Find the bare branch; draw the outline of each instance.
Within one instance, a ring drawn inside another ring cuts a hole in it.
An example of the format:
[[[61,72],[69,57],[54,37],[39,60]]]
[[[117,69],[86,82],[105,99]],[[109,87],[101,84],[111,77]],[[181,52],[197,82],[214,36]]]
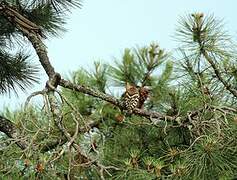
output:
[[[38,36],[32,33],[29,33],[25,32],[27,37],[32,44],[39,58],[39,60],[45,71],[49,77],[49,78],[53,77],[56,72],[55,72],[54,68],[51,64],[49,60],[49,58],[47,54],[46,46],[44,44],[39,38]]]
[[[18,146],[22,149],[26,149],[27,147],[27,142],[23,141],[21,137],[22,137],[22,135],[20,131],[15,125],[15,124],[6,118],[2,116],[0,116],[0,131],[4,133],[9,137],[15,139],[16,141],[17,146]]]
[[[59,84],[63,87],[76,91],[93,96],[94,97],[98,98],[111,103],[112,104],[118,107],[123,110],[123,109],[125,109],[123,102],[112,96],[93,89],[82,85],[76,84],[74,84],[66,80],[62,79],[61,80]],[[175,119],[175,117],[167,116],[161,114],[157,112],[150,111],[146,111],[141,109],[136,108],[133,113],[137,115],[142,116],[148,118],[155,118],[162,119],[166,118],[167,120],[171,120]]]

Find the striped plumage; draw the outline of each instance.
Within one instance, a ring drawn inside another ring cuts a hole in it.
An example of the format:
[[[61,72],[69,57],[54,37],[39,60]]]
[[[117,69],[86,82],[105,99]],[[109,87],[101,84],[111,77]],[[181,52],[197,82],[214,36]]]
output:
[[[129,113],[133,113],[132,112],[134,109],[135,108],[138,106],[139,100],[139,89],[135,86],[133,86],[128,83],[126,85],[126,91],[124,96],[124,100],[125,106]]]

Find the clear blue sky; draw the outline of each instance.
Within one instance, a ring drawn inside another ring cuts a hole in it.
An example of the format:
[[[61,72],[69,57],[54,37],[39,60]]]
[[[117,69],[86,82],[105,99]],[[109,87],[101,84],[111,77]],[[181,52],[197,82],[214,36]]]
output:
[[[210,0],[206,1],[202,0],[117,0],[83,0],[83,5],[82,9],[75,9],[69,17],[66,27],[69,31],[63,34],[61,38],[52,38],[46,42],[50,59],[56,70],[65,75],[71,71],[79,69],[81,67],[88,69],[92,69],[93,61],[98,60],[105,62],[112,62],[115,57],[119,58],[123,52],[124,48],[147,45],[151,42],[158,42],[162,48],[171,51],[175,48],[175,43],[173,37],[179,16],[189,13],[198,12],[204,12],[204,14],[213,14],[220,19],[224,19],[226,29],[231,33],[236,41],[237,25],[236,20],[237,16],[236,12],[237,0]],[[33,89],[29,89],[26,93],[19,93],[19,97],[11,96],[11,98],[7,95],[1,96],[0,107],[1,111],[5,105],[13,108],[18,107],[32,91],[41,90],[44,86],[46,77],[43,69],[41,73],[42,76],[40,85],[36,85]],[[36,63],[38,63],[36,55],[32,55]]]

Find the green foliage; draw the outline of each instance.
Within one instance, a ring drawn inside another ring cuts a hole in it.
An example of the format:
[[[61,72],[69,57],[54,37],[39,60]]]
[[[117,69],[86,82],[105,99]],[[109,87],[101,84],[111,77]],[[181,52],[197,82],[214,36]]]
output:
[[[226,144],[220,139],[216,139],[216,137],[213,137],[207,136],[202,138],[199,143],[196,144],[192,150],[186,152],[185,155],[186,164],[188,167],[187,175],[193,177],[198,177],[198,179],[217,179],[222,176],[225,176],[230,177],[235,175],[236,165],[236,157],[229,151],[227,147],[224,148],[225,154],[223,151],[223,143]],[[231,161],[229,156],[227,155],[231,155],[231,159]],[[227,153],[226,150],[230,152]]]
[[[99,123],[97,127],[87,132],[80,133],[75,141],[80,144],[83,152],[89,157],[97,160],[106,167],[112,165],[120,170],[110,169],[103,175],[108,179],[160,179],[164,178],[179,179],[205,179],[230,178],[235,176],[237,160],[235,157],[236,151],[236,130],[235,113],[229,114],[219,108],[220,101],[217,98],[214,102],[209,96],[200,92],[200,83],[197,78],[187,78],[188,84],[174,88],[178,85],[172,84],[174,76],[172,75],[173,63],[169,61],[163,66],[157,66],[157,69],[161,68],[161,73],[155,75],[150,86],[152,93],[149,102],[146,107],[157,110],[171,116],[179,114],[179,118],[171,122],[164,119],[155,125],[151,123],[145,118],[134,116],[126,117],[123,122],[117,121],[116,117],[121,113],[120,110],[111,105],[84,94],[65,89],[62,89],[62,94],[67,101],[61,104],[63,109],[64,116],[62,122],[69,133],[74,135],[76,123],[73,120],[74,115],[81,114],[83,118],[79,122],[81,128],[91,121],[95,121]],[[49,178],[53,175],[59,178],[66,177],[70,167],[70,177],[91,178],[100,179],[100,174],[97,168],[92,165],[86,168],[78,166],[83,161],[77,153],[73,153],[66,150],[64,155],[54,161],[54,167],[48,166],[48,161],[53,160],[60,151],[60,144],[56,145],[54,149],[47,152],[38,151],[33,153],[29,147],[25,155],[20,158],[21,152],[13,143],[11,146],[4,135],[1,139],[2,145],[2,162],[6,161],[4,157],[12,157],[10,164],[2,163],[4,177],[10,177],[5,173],[9,171],[17,177],[32,178]],[[33,107],[26,110],[13,113],[9,112],[4,115],[10,119],[15,119],[15,123],[24,129],[28,137],[34,137],[34,142],[40,142],[39,148],[61,136],[55,125],[51,116],[46,112],[37,110]],[[72,73],[70,80],[74,83],[91,87],[100,91],[105,92],[111,79],[110,74],[105,66],[97,62],[95,65],[95,70],[90,73],[82,69]],[[37,173],[36,168],[40,165],[44,167],[42,172]],[[24,164],[28,159],[30,162],[26,169]],[[74,165],[68,166],[72,160]],[[130,53],[130,57],[136,55]],[[8,169],[14,166],[14,170]],[[132,77],[137,77],[136,73]],[[194,72],[192,76],[197,76]],[[28,122],[23,120],[28,118]]]
[[[16,28],[13,26],[12,25],[8,20],[2,17],[0,17],[0,26],[1,24],[0,33],[0,46],[2,47],[6,46],[6,41],[12,40],[10,39],[14,37],[14,35],[15,31],[16,33]]]
[[[107,66],[104,64],[99,63],[101,62],[96,62],[94,63],[95,69],[95,71],[94,72],[90,74],[90,78],[92,78],[92,84],[96,86],[98,90],[105,93],[107,81]]]
[[[115,62],[115,66],[110,66],[110,74],[114,81],[115,81],[116,85],[120,85],[124,86],[126,82],[128,82],[132,84],[142,86],[151,85],[151,84],[153,80],[153,75],[156,71],[161,65],[163,63],[167,60],[168,56],[157,44],[152,44],[148,47],[147,47],[135,49],[133,51],[129,49],[125,49],[124,54],[122,58],[122,62],[117,61]]]
[[[65,27],[64,29],[65,21],[65,20],[71,8],[76,7],[80,7],[80,1],[78,0],[73,1],[65,0],[60,1],[56,0],[41,0],[25,1],[27,2],[16,0],[8,0],[6,1],[5,1],[10,7],[18,11],[22,16],[26,18],[40,27],[46,37],[50,36],[58,36],[61,32],[65,32]],[[0,19],[1,30],[0,31],[0,35],[5,35],[9,38],[14,39],[17,37],[19,38],[23,34],[19,33],[19,31],[15,26],[15,25],[11,23],[3,16],[1,16]]]
[[[92,87],[97,90],[104,92],[105,92],[107,80],[106,73],[107,70],[105,66],[97,62],[96,64],[95,62],[95,71],[92,73],[88,73],[86,70],[82,69],[73,73],[72,76],[72,82],[76,84],[82,84],[86,86]],[[84,94],[71,91],[72,90],[63,89],[63,94],[67,97],[68,101],[72,103],[79,111],[82,115],[90,115],[94,111],[101,106],[101,101],[89,96]]]
[[[176,38],[178,41],[183,43],[182,49],[183,48],[190,50],[188,51],[194,52],[203,48],[213,53],[214,54],[221,56],[222,55],[227,55],[231,53],[233,51],[230,51],[233,46],[232,47],[231,37],[227,34],[225,30],[223,30],[223,25],[222,21],[218,20],[212,15],[205,15],[202,13],[194,13],[191,15],[184,16],[179,19],[179,25],[176,32]]]
[[[126,82],[141,87],[149,87],[149,97],[144,108],[149,111],[153,110],[173,118],[173,120],[166,118],[159,119],[139,117],[135,115],[125,116],[118,107],[91,96],[64,88],[60,89],[60,96],[57,96],[61,112],[60,123],[70,135],[74,137],[78,123],[78,133],[74,140],[79,146],[82,153],[94,161],[88,166],[84,157],[72,145],[69,149],[67,140],[57,126],[48,107],[47,97],[43,109],[33,106],[13,112],[5,109],[4,116],[12,120],[21,131],[25,141],[29,142],[29,146],[23,151],[19,149],[12,139],[3,134],[0,135],[0,177],[7,179],[13,177],[20,179],[50,179],[54,177],[60,179],[66,178],[75,179],[167,179],[230,179],[236,177],[237,167],[237,122],[236,99],[227,91],[225,86],[216,75],[216,70],[211,67],[208,60],[204,56],[204,51],[208,53],[223,77],[227,81],[234,87],[236,86],[236,57],[228,36],[224,34],[218,21],[212,16],[205,16],[199,12],[181,19],[177,37],[183,44],[181,52],[181,60],[174,62],[169,60],[170,56],[156,44],[152,44],[146,47],[133,49],[125,49],[123,56],[112,65],[105,65],[95,61],[94,70],[88,71],[81,69],[72,73],[69,79],[72,83],[91,88],[101,92],[115,94],[111,92],[115,85],[120,87],[118,94],[122,94]],[[45,31],[53,34],[57,33],[64,21],[59,12],[72,6],[78,1],[41,1],[37,0],[23,6],[18,0],[11,4],[22,10],[23,14],[42,27]],[[2,70],[0,76],[2,93],[15,88],[15,83],[24,88],[34,80],[36,70],[25,62],[27,57],[21,54],[14,56],[9,55],[1,51]],[[6,24],[0,31],[1,37],[15,32],[15,28],[10,24]],[[6,43],[6,38],[1,38],[0,45]],[[4,19],[0,18],[0,23],[4,23]],[[94,126],[90,129],[91,122]],[[8,75],[6,69],[10,69]]]
[[[17,93],[17,91],[16,87],[18,87],[23,90],[28,87],[32,85],[32,83],[37,82],[38,78],[37,77],[38,68],[34,66],[29,62],[26,61],[29,59],[29,56],[24,54],[21,52],[18,53],[13,56],[5,52],[0,50],[0,59],[1,63],[0,72],[0,93],[7,93],[11,90],[12,90]]]
[[[57,12],[62,13],[65,11],[63,10],[69,10],[73,7],[79,7],[83,4],[81,4],[81,0],[59,0],[61,1],[57,0],[30,0],[29,3],[30,4],[32,4],[32,6],[36,6],[44,4],[48,4],[54,8]]]
[[[32,9],[27,9],[25,10],[25,14],[28,18],[28,19],[41,27],[44,31],[44,32],[42,33],[51,35],[56,36],[60,33],[58,32],[64,32],[65,30],[63,26],[65,23],[65,18],[61,15],[54,11],[53,7],[48,4],[43,4],[36,7]]]
[[[223,81],[228,82],[235,88],[236,85],[235,76],[231,73],[236,71],[235,70],[236,54],[236,46],[233,42],[231,38],[226,32],[223,27],[223,23],[215,18],[211,15],[205,15],[201,13],[196,13],[180,18],[179,24],[180,24],[177,30],[176,37],[177,40],[183,44],[180,49],[182,58],[181,63],[177,64],[182,67],[180,68],[182,76],[185,77],[185,84],[189,78],[192,82],[195,80],[199,85],[199,89],[207,88],[211,94],[215,92],[216,97],[220,96],[221,98],[225,97],[225,101],[233,98],[228,91],[226,92],[226,85],[224,85]],[[186,74],[183,73],[184,70]]]
[[[23,91],[38,79],[36,75],[38,71],[37,67],[28,62],[29,56],[24,53],[25,49],[20,52],[13,55],[9,50],[13,45],[16,46],[16,42],[18,43],[17,45],[23,45],[23,41],[22,34],[16,26],[16,25],[9,20],[9,18],[2,15],[2,11],[1,9],[0,24],[1,28],[0,33],[0,56],[1,64],[0,72],[1,70],[0,79],[0,93],[4,93],[8,92],[12,90],[16,92],[16,87],[20,87]],[[25,2],[17,0],[8,0],[0,3],[5,3],[16,12],[20,13],[23,18],[26,18],[40,27],[44,35],[57,35],[61,31],[66,31],[63,27],[65,23],[65,19],[66,15],[64,10],[75,6],[80,5],[79,1],[35,1]],[[25,41],[24,44],[25,47]]]

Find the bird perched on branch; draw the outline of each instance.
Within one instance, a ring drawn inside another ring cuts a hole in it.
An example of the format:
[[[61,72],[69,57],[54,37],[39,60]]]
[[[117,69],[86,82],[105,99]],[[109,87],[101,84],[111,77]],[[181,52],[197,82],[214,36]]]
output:
[[[124,96],[124,105],[128,111],[129,113],[133,113],[132,112],[138,105],[140,96],[139,94],[139,90],[135,85],[131,85],[128,83],[126,83],[126,90],[123,96]]]
[[[128,83],[126,83],[126,87],[125,85],[126,90],[123,94],[122,97],[124,105],[124,106],[129,114],[132,114],[135,108],[142,109],[143,109],[144,105],[144,103],[147,99],[149,95],[149,89],[145,87],[141,87],[134,85],[132,85]],[[125,116],[123,114],[117,113],[115,116],[115,120],[120,123],[124,121],[125,120]]]
[[[145,87],[141,87],[134,85],[132,85],[128,83],[126,83],[126,90],[124,94],[123,95],[124,100],[124,104],[126,108],[129,112],[130,114],[135,108],[142,109],[144,107],[144,103],[147,99],[149,94],[149,89]]]

